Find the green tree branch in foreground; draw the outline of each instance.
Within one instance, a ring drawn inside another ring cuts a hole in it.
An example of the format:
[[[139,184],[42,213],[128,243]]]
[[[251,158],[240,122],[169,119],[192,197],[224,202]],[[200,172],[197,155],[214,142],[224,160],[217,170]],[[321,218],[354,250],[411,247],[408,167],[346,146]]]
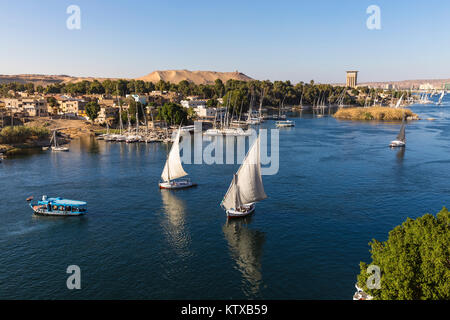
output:
[[[358,277],[358,286],[375,299],[382,300],[423,300],[428,299],[439,300],[450,299],[450,213],[445,207],[435,216],[427,214],[414,220],[409,218],[401,225],[390,231],[388,240],[384,242],[374,240],[370,243],[372,259],[371,265],[378,265],[381,270],[381,289],[368,289],[366,284],[368,279],[371,275],[366,272],[368,265],[363,262],[359,263],[361,271]]]

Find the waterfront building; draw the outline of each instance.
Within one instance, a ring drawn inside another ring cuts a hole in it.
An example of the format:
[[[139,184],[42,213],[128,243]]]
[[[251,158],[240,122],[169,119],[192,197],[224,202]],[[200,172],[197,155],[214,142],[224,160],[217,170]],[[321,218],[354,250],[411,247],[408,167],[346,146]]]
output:
[[[114,107],[105,106],[101,106],[99,111],[98,116],[96,120],[99,124],[103,124],[107,122],[108,119],[115,119],[119,111],[119,109]]]
[[[358,71],[347,71],[346,84],[347,88],[348,87],[356,88],[357,86],[357,77]]]
[[[206,109],[207,104],[207,100],[193,99],[191,100],[181,100],[181,105],[185,108],[192,108],[205,107]]]
[[[223,114],[225,113],[225,108],[219,108],[211,107],[209,108],[203,105],[197,106],[199,107],[194,108],[195,114],[196,112],[197,117],[202,118],[213,118],[217,115],[219,117]]]
[[[23,113],[24,115],[33,117],[36,116],[48,116],[47,103],[45,99],[39,98],[31,98],[23,99],[13,98],[9,98],[4,100],[5,107],[9,112],[16,113]]]
[[[60,105],[60,113],[67,116],[80,117],[86,117],[85,108],[85,107],[87,103],[85,100],[72,98],[68,98],[68,99],[57,101]]]

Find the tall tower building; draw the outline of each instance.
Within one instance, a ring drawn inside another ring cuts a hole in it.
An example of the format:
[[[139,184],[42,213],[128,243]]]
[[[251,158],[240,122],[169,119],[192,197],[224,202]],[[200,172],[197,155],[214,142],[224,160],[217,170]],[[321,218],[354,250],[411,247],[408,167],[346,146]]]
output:
[[[347,87],[350,87],[355,88],[357,85],[357,77],[358,71],[347,71],[346,84]]]

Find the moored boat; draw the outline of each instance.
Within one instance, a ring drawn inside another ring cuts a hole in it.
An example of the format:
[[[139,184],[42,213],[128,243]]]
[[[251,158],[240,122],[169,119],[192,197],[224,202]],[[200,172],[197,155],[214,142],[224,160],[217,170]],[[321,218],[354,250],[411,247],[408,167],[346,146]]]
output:
[[[295,122],[291,120],[283,120],[281,121],[276,121],[276,127],[293,127],[295,126]]]
[[[51,150],[54,151],[58,152],[59,151],[69,151],[69,149],[68,147],[60,146],[58,145],[57,140],[56,134],[56,130],[53,131],[52,141],[50,143],[53,141],[53,145],[51,146]]]
[[[44,195],[41,200],[36,203],[32,204],[33,196],[26,199],[33,211],[35,215],[52,216],[79,216],[87,214],[87,203],[83,201],[64,199],[59,197],[55,198],[48,198]]]

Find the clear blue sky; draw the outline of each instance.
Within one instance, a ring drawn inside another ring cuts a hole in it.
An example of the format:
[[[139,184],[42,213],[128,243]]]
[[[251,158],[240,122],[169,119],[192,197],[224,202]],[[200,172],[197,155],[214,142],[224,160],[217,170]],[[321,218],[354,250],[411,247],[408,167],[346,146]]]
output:
[[[369,0],[326,0],[304,1],[227,0],[181,1],[176,0],[146,1],[54,0],[38,1],[26,0],[10,1],[0,0],[0,74],[32,73],[41,74],[67,74],[77,76],[122,77],[139,77],[155,70],[178,69],[228,71],[238,70],[256,79],[328,82],[342,82],[348,69],[360,70],[360,81],[376,81],[433,78],[450,78],[450,0]],[[66,29],[67,6],[77,4],[81,10],[81,30]],[[368,30],[366,8],[374,3],[381,8],[381,30]]]

